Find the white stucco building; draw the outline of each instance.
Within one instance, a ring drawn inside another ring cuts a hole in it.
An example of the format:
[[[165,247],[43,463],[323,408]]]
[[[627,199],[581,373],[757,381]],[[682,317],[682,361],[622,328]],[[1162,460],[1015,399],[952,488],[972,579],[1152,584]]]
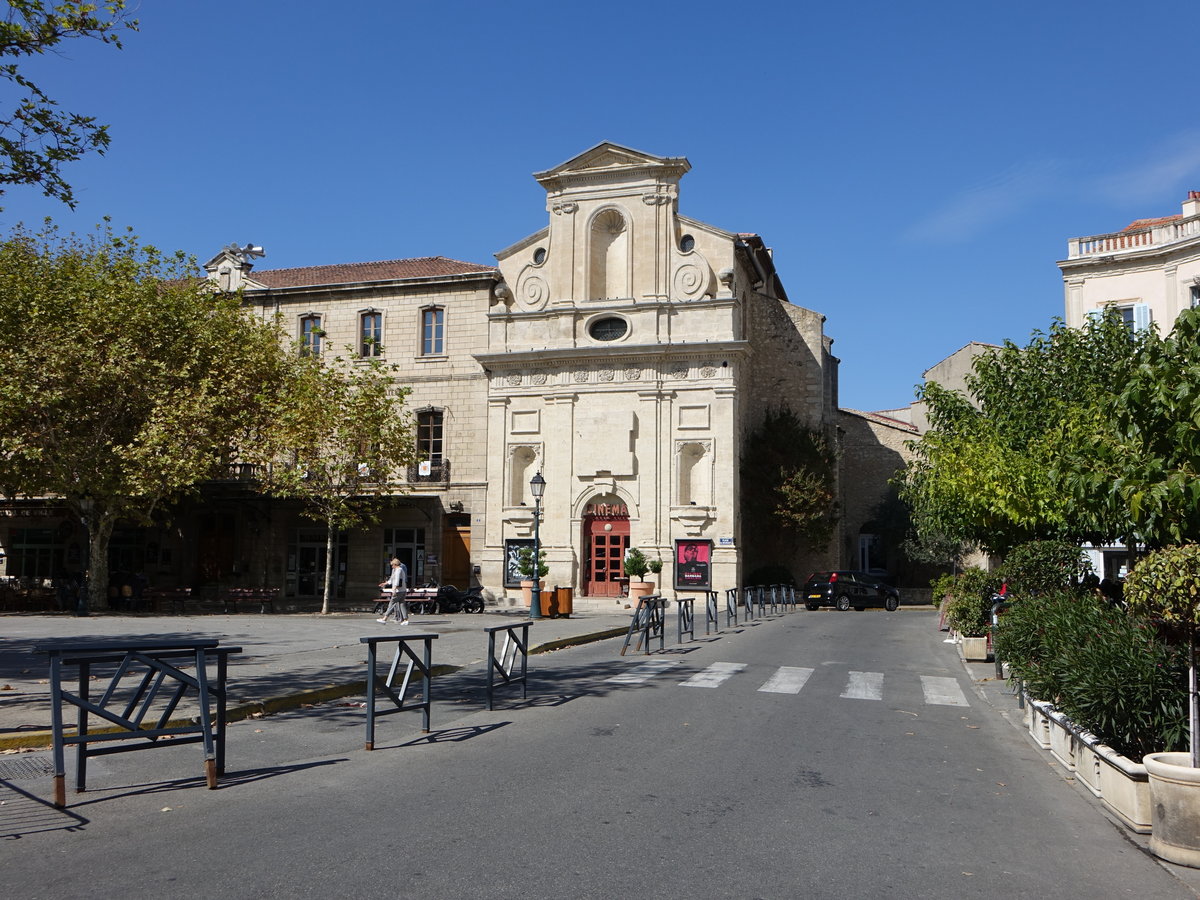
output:
[[[1180,214],[1137,220],[1120,231],[1072,239],[1068,243],[1068,258],[1057,263],[1063,274],[1065,294],[1065,319],[1069,326],[1078,327],[1091,315],[1110,307],[1116,307],[1131,327],[1145,327],[1152,322],[1158,323],[1160,332],[1166,333],[1181,310],[1200,304],[1200,191],[1190,191]]]

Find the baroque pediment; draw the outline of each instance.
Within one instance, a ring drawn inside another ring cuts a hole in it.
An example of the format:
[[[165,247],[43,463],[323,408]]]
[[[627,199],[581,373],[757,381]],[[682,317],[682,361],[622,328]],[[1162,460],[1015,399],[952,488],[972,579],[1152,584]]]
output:
[[[650,154],[610,142],[603,142],[551,169],[535,174],[535,178],[548,188],[560,186],[577,178],[623,170],[640,173],[657,170],[662,173],[658,176],[668,181],[675,181],[690,169],[690,163],[683,157],[663,157]]]

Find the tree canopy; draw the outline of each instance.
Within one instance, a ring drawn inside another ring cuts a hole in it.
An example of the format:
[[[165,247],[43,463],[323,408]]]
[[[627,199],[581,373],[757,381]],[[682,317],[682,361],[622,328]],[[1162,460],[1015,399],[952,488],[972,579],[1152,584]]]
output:
[[[964,394],[929,382],[918,394],[928,405],[931,428],[913,447],[915,458],[903,476],[902,496],[911,505],[918,536],[932,542],[964,542],[998,553],[1030,540],[1110,541],[1130,536],[1132,523],[1127,505],[1097,469],[1097,456],[1130,451],[1119,430],[1118,402],[1144,358],[1160,342],[1153,330],[1131,334],[1113,313],[1072,330],[1056,320],[1048,333],[1035,332],[1024,348],[1010,341],[976,359]]]
[[[6,350],[0,383],[0,492],[10,497],[56,497],[90,526],[91,600],[97,604],[107,586],[107,542],[117,519],[146,523],[160,506],[220,471],[240,437],[263,428],[270,387],[278,383],[284,354],[274,328],[243,313],[238,296],[216,293],[211,283],[196,276],[196,264],[182,254],[166,255],[106,226],[88,237],[63,236],[50,224],[37,234],[19,228],[0,244],[0,326]]]
[[[805,426],[791,409],[784,407],[767,412],[760,427],[747,436],[742,452],[742,521],[747,550],[762,564],[779,563],[793,559],[798,543],[820,551],[827,547],[837,521],[837,506],[835,494],[836,457],[823,433]]]
[[[307,355],[291,354],[288,373],[270,411],[271,429],[245,450],[260,465],[265,490],[277,496],[302,500],[308,517],[327,525],[326,561],[322,611],[327,613],[333,593],[333,548],[336,532],[371,521],[384,495],[395,492],[401,471],[416,460],[411,420],[403,407],[408,391],[393,385],[394,369],[376,360],[349,359],[327,353]]]
[[[88,37],[120,49],[122,31],[137,29],[138,22],[128,16],[124,0],[97,3],[62,0],[51,3],[44,0],[9,0],[7,15],[0,25],[0,76],[16,87],[13,105],[0,113],[0,185],[39,185],[46,196],[54,197],[74,207],[73,189],[61,174],[62,166],[92,152],[104,154],[110,142],[107,125],[98,125],[94,117],[60,110],[57,103],[23,73],[20,60],[53,52],[63,41]]]

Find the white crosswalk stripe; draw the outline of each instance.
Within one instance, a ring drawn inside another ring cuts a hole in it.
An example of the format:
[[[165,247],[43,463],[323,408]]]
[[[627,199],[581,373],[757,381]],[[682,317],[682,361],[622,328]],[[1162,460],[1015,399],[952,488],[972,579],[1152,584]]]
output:
[[[648,661],[638,665],[626,673],[606,679],[607,682],[622,684],[636,684],[643,683],[649,679],[678,664],[679,660],[656,659]]]
[[[851,671],[845,690],[841,694],[841,698],[852,699],[882,700],[883,673]]]
[[[761,692],[794,694],[799,693],[815,670],[810,668],[782,666],[757,690]]]
[[[920,675],[920,681],[924,702],[928,705],[969,707],[968,701],[956,678]],[[797,695],[808,685],[817,670],[811,667],[779,666],[759,688],[757,692]],[[843,699],[883,701],[884,673],[849,671],[844,689],[839,696]],[[748,663],[716,662],[678,683],[680,686],[716,689],[749,668]],[[606,679],[608,683],[632,685],[644,683],[655,677],[668,673],[683,661],[676,659],[650,659],[637,664],[624,673]],[[902,692],[906,689],[901,684],[895,690]],[[897,684],[894,678],[890,683]]]
[[[948,677],[921,676],[922,687],[926,703],[932,705],[969,706],[967,701],[956,679]]]
[[[709,688],[716,688],[731,677],[747,668],[746,664],[740,663],[716,662],[684,681],[679,683],[683,686]]]

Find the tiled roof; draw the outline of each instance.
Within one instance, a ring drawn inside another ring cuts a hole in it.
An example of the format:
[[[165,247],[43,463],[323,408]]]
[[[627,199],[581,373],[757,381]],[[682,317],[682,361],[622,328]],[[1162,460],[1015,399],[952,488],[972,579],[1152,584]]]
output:
[[[876,412],[868,412],[846,407],[840,407],[839,412],[851,415],[879,423],[900,430],[917,433],[917,427],[911,423],[902,421],[893,417]]]
[[[419,258],[268,270],[252,270],[249,274],[250,279],[274,289],[297,287],[391,281],[406,279],[493,273],[499,271],[493,266],[471,263],[436,256]]]
[[[1147,228],[1173,221],[1183,217],[1178,214],[1162,217],[1135,220],[1121,231],[1129,231]]]

